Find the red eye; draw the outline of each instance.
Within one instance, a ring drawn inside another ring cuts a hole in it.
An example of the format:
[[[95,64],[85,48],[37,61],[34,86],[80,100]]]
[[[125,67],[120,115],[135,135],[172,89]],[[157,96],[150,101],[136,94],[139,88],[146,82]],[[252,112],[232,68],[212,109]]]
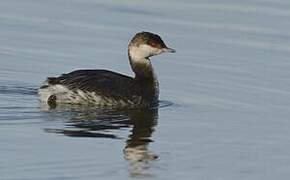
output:
[[[155,47],[157,46],[157,43],[154,41],[150,41],[149,44],[150,46]]]

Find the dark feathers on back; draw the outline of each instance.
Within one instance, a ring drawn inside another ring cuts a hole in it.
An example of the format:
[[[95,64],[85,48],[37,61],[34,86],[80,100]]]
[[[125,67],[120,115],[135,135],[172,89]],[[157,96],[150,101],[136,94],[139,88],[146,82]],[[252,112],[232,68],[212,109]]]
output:
[[[152,80],[145,80],[139,81],[131,77],[110,71],[104,70],[78,70],[68,73],[69,74],[64,74],[58,77],[49,77],[47,81],[49,85],[55,85],[59,84],[64,86],[73,91],[81,90],[85,92],[94,92],[99,95],[103,97],[108,97],[113,98],[116,100],[122,100],[126,101],[131,100],[129,101],[135,102],[140,97],[145,97],[142,101],[146,100],[146,97],[155,97],[155,93],[154,87],[152,90]],[[153,94],[147,94],[151,92]]]

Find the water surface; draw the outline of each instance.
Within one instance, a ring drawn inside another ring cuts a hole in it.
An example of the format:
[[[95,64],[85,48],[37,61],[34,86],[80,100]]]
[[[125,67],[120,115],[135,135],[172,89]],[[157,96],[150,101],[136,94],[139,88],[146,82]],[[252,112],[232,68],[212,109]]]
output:
[[[12,180],[107,179],[255,179],[287,179],[290,174],[290,99],[289,84],[290,54],[290,3],[286,0],[247,0],[239,2],[226,0],[136,1],[58,0],[43,1],[25,0],[2,1],[0,9],[0,179]],[[52,110],[42,108],[37,99],[37,89],[45,78],[78,69],[93,68],[108,69],[126,74],[132,75],[127,58],[127,45],[130,39],[135,33],[144,30],[160,34],[167,45],[177,50],[176,54],[166,54],[151,58],[160,82],[161,107],[149,110],[118,110],[79,108],[72,107]]]

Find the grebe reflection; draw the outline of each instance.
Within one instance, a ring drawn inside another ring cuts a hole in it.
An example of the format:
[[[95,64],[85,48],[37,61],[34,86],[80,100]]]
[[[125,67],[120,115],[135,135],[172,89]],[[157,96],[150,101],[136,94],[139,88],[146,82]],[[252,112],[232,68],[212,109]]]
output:
[[[150,162],[158,158],[158,156],[149,150],[148,145],[152,142],[151,137],[157,124],[158,116],[158,109],[144,109],[122,110],[94,109],[95,110],[81,110],[77,109],[70,109],[70,111],[65,111],[70,115],[65,115],[70,119],[66,121],[66,127],[62,129],[45,129],[46,132],[53,133],[62,134],[66,136],[75,137],[109,138],[112,139],[122,139],[116,131],[117,129],[132,128],[130,132],[123,150],[124,159],[128,161],[130,165],[130,175],[135,176],[142,175],[140,176],[148,175],[148,170],[150,166]]]

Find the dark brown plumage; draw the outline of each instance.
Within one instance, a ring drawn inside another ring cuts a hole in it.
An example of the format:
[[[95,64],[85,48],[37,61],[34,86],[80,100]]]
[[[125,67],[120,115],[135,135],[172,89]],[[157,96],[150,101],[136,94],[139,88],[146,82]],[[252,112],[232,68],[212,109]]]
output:
[[[157,104],[157,101],[154,101],[158,95],[158,91],[156,91],[156,83],[153,79],[149,78],[137,79],[124,75],[110,71],[104,70],[77,70],[66,74],[64,74],[58,77],[48,77],[47,81],[49,85],[62,85],[73,91],[81,90],[85,92],[94,92],[106,98],[110,98],[116,101],[132,102],[137,105],[144,106],[153,106]],[[47,88],[47,84],[45,86],[40,88]],[[50,104],[53,103],[49,100]]]
[[[156,106],[158,103],[158,94],[159,96],[158,82],[154,74],[152,66],[149,57],[155,55],[161,54],[163,52],[175,52],[175,50],[168,48],[158,35],[148,32],[140,32],[135,35],[129,44],[128,53],[131,67],[135,74],[135,77],[131,77],[114,72],[105,70],[78,70],[56,77],[51,77],[47,78],[46,84],[40,87],[39,93],[42,101],[54,106],[62,101],[72,103],[92,103],[113,106],[119,106],[120,104],[123,106],[146,107]]]

